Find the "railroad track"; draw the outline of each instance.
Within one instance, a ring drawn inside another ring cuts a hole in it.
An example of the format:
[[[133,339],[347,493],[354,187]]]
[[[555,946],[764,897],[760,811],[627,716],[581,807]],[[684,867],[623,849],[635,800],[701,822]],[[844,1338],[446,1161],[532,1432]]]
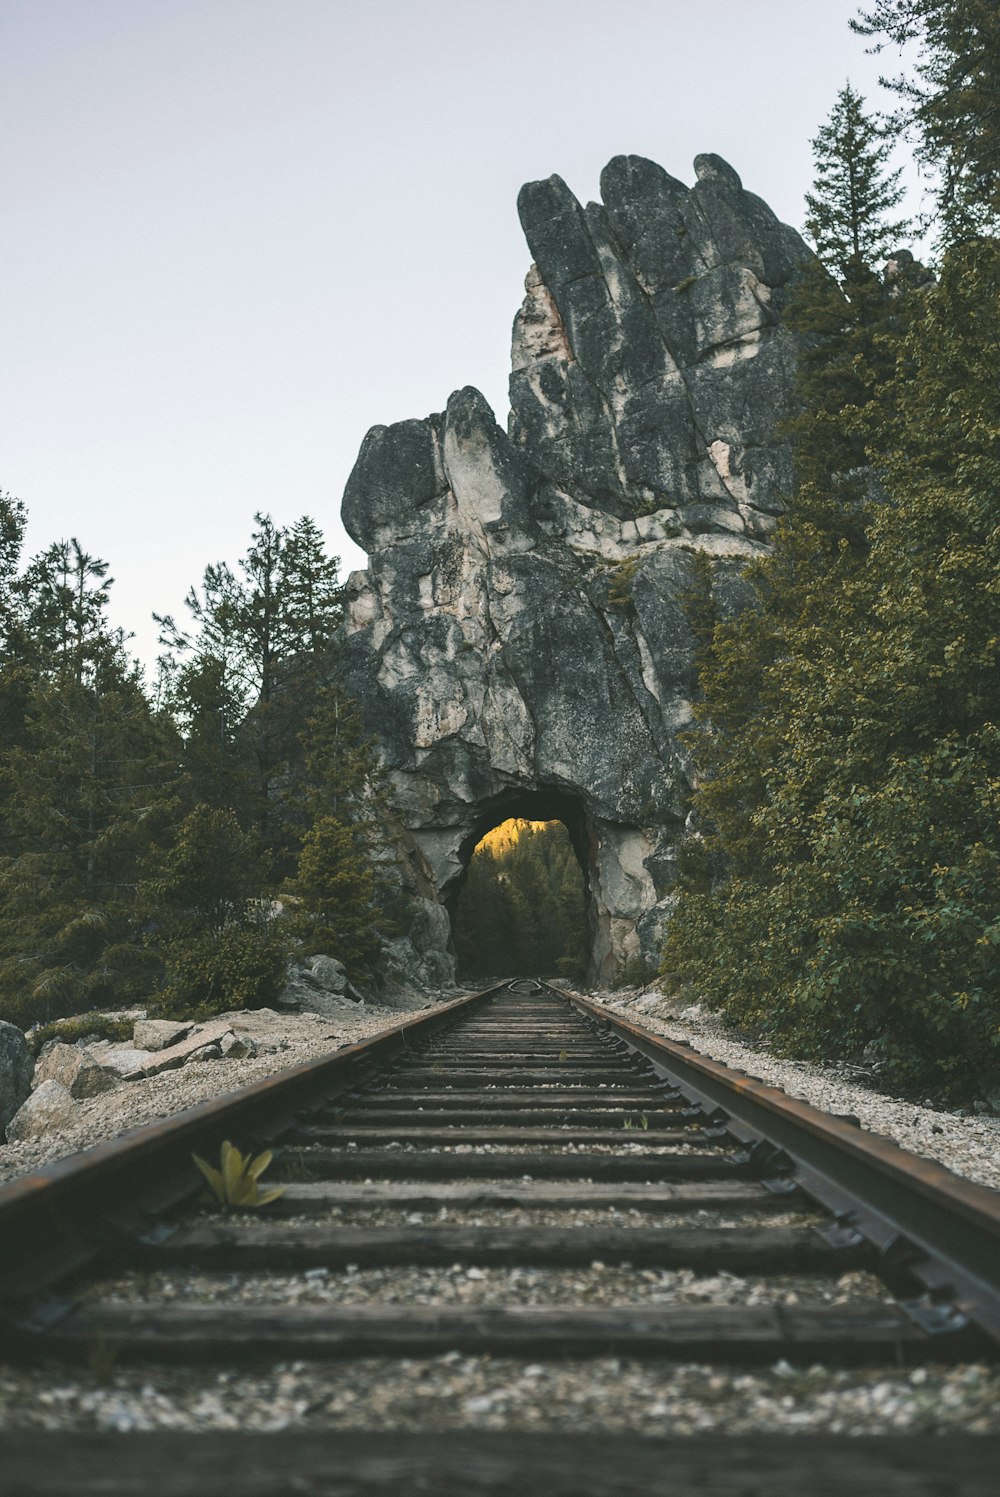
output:
[[[711,1387],[734,1390],[758,1369],[854,1368],[850,1376],[994,1360],[1000,1335],[1000,1196],[834,1118],[545,985],[518,981],[457,1002],[378,1037],[0,1187],[0,1329],[7,1354],[33,1386],[134,1375],[151,1399],[161,1377],[178,1386],[227,1389],[212,1432],[46,1433],[15,1429],[0,1437],[2,1497],[136,1497],[141,1492],[176,1497],[359,1497],[370,1492],[604,1497],[693,1492],[762,1497],[880,1493],[882,1497],[978,1497],[997,1492],[1000,1436],[780,1435],[645,1437],[614,1429],[545,1428],[545,1407],[507,1411],[487,1394],[470,1404],[500,1428],[464,1428],[460,1409],[442,1428],[440,1396],[431,1429],[395,1428],[383,1409],[370,1430],[323,1412],[335,1377],[343,1404],[355,1387],[406,1387],[444,1377],[473,1386],[485,1367],[519,1368],[545,1399],[547,1369],[561,1367],[585,1400],[588,1375],[669,1383],[674,1368],[694,1366]],[[191,1152],[214,1158],[226,1138],[245,1150],[275,1149],[265,1183],[282,1183],[283,1196],[258,1212],[225,1215],[206,1206]],[[253,1434],[238,1427],[245,1387],[280,1385],[282,1378],[320,1387],[288,1430]]]

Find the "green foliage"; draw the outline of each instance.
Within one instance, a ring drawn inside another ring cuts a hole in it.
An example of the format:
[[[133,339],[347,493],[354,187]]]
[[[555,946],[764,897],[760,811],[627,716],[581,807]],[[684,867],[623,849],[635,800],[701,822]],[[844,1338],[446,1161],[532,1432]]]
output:
[[[331,814],[317,819],[303,839],[296,878],[289,887],[294,900],[291,928],[310,952],[333,953],[344,963],[353,982],[372,976],[381,946],[378,901],[379,886],[363,831]]]
[[[877,0],[863,7],[852,28],[875,40],[874,50],[880,50],[888,43],[916,43],[917,55],[913,73],[882,80],[895,94],[899,104],[888,116],[888,128],[915,141],[917,160],[935,182],[936,206],[941,239],[947,246],[1000,228],[1000,11],[993,0]]]
[[[629,558],[616,565],[613,571],[608,592],[608,601],[611,606],[623,608],[631,606],[633,599],[633,583],[640,564],[639,558]]]
[[[131,1018],[119,1019],[100,1012],[99,1011],[61,1019],[29,1029],[25,1037],[33,1055],[37,1056],[44,1045],[53,1039],[66,1044],[74,1044],[81,1040],[92,1038],[103,1040],[130,1040],[133,1034],[134,1022]]]
[[[268,906],[254,837],[241,829],[233,811],[198,805],[183,820],[170,847],[158,858],[147,886],[149,904],[158,912],[146,941],[162,963],[161,985],[157,997],[157,1011],[170,1017],[203,1019],[233,1008],[256,1008],[272,1004],[283,984],[288,952],[288,934]]]
[[[288,956],[287,938],[272,920],[261,920],[258,924],[244,923],[215,932],[211,930],[194,931],[185,936],[176,935],[164,951],[165,973],[155,1004],[157,1016],[202,1021],[233,1009],[268,1007],[274,1002],[284,983]]]
[[[22,741],[9,748],[2,761],[6,842],[0,862],[0,896],[5,914],[0,929],[0,1015],[23,1025],[142,997],[149,989],[152,967],[140,935],[144,914],[139,895],[142,862],[151,844],[165,832],[176,768],[169,729],[152,715],[135,675],[123,662],[110,655],[90,682],[77,680],[75,661],[62,676],[37,679],[26,695]]]
[[[629,987],[644,987],[651,983],[657,976],[658,970],[656,965],[640,954],[635,954],[627,959],[621,977],[622,985]]]
[[[234,811],[198,804],[183,819],[163,855],[159,858],[149,888],[163,919],[174,928],[206,928],[217,930],[242,919],[250,902],[261,894],[263,879],[254,836],[242,829]]]
[[[257,513],[250,546],[235,572],[223,562],[207,566],[200,589],[192,588],[185,601],[194,626],[188,632],[168,616],[157,616],[165,652],[160,661],[160,693],[184,733],[185,765],[199,801],[236,809],[244,826],[254,826],[262,846],[280,865],[287,852],[282,795],[276,792],[298,751],[298,736],[303,719],[314,707],[328,651],[342,614],[337,559],[326,556],[320,531],[308,516],[288,530],[276,525],[270,516]]]
[[[996,351],[1000,344],[1000,243],[981,241],[951,253],[902,346],[898,374],[869,412],[887,500],[868,514],[866,552],[852,557],[843,542],[804,588],[776,599],[762,588],[750,617],[733,628],[717,625],[706,653],[696,750],[707,779],[699,795],[704,837],[681,881],[679,908],[663,954],[665,975],[797,1054],[864,1056],[892,1083],[908,1090],[935,1085],[953,1096],[994,1085],[1000,1072],[1000,833],[997,819],[1000,761],[1000,534],[994,511],[1000,480],[1000,423],[997,419]],[[790,523],[763,578],[787,573],[803,542]],[[735,713],[726,693],[746,659],[754,685]]]
[[[307,516],[287,531],[258,514],[251,544],[236,571],[218,563],[189,595],[190,634],[161,617],[164,644],[155,710],[119,636],[107,626],[108,566],[74,539],[58,542],[21,568],[25,513],[20,501],[0,494],[0,1015],[25,1026],[105,1005],[151,999],[160,1012],[191,1017],[273,1002],[283,983],[293,926],[311,945],[339,950],[356,980],[377,974],[383,932],[390,927],[386,792],[374,751],[338,682],[333,637],[342,615],[336,560],[326,556],[319,530]],[[302,850],[302,882],[292,892],[293,919],[277,916],[278,880],[295,872]]]
[[[221,1146],[219,1169],[214,1168],[198,1155],[192,1155],[193,1161],[206,1180],[216,1199],[224,1209],[255,1209],[269,1204],[285,1192],[282,1186],[261,1191],[258,1181],[273,1159],[273,1152],[266,1151],[255,1157],[242,1155],[227,1139]]]
[[[864,113],[864,99],[848,84],[840,92],[830,118],[813,141],[816,174],[813,191],[806,193],[807,214],[804,226],[823,265],[841,281],[850,279],[852,267],[875,267],[909,233],[909,222],[888,217],[902,200],[903,190],[899,184],[901,169],[890,171],[887,164],[894,144],[884,129]]]
[[[365,734],[358,709],[333,676],[316,692],[315,709],[301,733],[303,761],[288,824],[299,840],[297,871],[284,885],[292,906],[291,928],[309,951],[330,953],[344,962],[353,982],[365,982],[377,975],[382,941],[394,925],[396,883],[388,874],[395,855],[386,837],[390,813],[387,784],[371,738]]]
[[[453,919],[453,936],[461,974],[471,979],[496,975],[561,975],[576,979],[583,974],[588,946],[583,882],[578,862],[563,824],[519,822],[517,836],[494,848],[481,845],[471,860]]]

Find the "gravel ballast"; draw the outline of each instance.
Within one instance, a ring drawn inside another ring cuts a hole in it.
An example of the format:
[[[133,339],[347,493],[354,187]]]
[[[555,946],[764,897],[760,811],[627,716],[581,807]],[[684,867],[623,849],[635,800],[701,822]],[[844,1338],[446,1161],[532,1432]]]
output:
[[[719,1016],[699,1005],[677,1009],[677,1001],[657,991],[616,995],[592,995],[591,1001],[666,1038],[688,1042],[695,1051],[783,1090],[823,1111],[855,1115],[865,1130],[885,1136],[914,1153],[940,1162],[959,1175],[996,1189],[1000,1187],[1000,1117],[989,1115],[966,1116],[929,1105],[919,1105],[882,1093],[873,1085],[852,1079],[846,1069],[833,1063],[823,1066],[777,1057],[761,1045],[737,1039]]]
[[[39,1139],[0,1146],[0,1181],[11,1179],[46,1164],[115,1138],[128,1129],[157,1121],[300,1064],[320,1058],[391,1028],[414,1015],[397,1010],[367,1004],[346,1006],[332,1018],[305,1013],[284,1014],[268,1009],[238,1011],[221,1017],[237,1036],[250,1036],[259,1051],[255,1058],[211,1060],[141,1079],[123,1081],[112,1090],[81,1102],[72,1126]]]
[[[435,1358],[406,1360],[360,1359],[343,1364],[284,1363],[265,1371],[136,1365],[126,1368],[96,1364],[89,1372],[57,1367],[0,1372],[0,1425],[6,1428],[98,1431],[344,1429],[423,1431],[453,1429],[630,1431],[647,1436],[690,1435],[717,1431],[726,1436],[767,1431],[784,1434],[1000,1433],[1000,1371],[988,1366],[845,1370],[818,1365],[796,1371],[786,1363],[750,1372],[699,1365],[611,1358],[579,1363],[544,1363],[450,1353]]]

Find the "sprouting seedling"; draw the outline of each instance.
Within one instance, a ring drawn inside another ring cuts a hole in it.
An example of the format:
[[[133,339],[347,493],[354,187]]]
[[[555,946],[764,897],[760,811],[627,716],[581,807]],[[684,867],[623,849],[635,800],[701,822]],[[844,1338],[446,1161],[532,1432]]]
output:
[[[223,1209],[256,1208],[268,1204],[285,1193],[282,1186],[261,1191],[257,1181],[272,1161],[274,1155],[268,1150],[254,1158],[249,1154],[245,1156],[227,1140],[221,1145],[220,1168],[216,1169],[196,1154],[191,1156]]]
[[[88,1345],[88,1360],[91,1372],[96,1384],[102,1388],[110,1385],[119,1353],[119,1345],[113,1341],[100,1337]]]
[[[566,1049],[561,1049],[559,1053],[559,1061],[564,1062],[567,1060],[568,1056]]]

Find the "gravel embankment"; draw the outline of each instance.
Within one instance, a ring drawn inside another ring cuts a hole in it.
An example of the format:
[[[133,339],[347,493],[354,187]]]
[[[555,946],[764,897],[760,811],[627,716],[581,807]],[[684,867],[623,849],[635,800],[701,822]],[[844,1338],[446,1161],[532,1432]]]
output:
[[[956,1173],[993,1188],[1000,1188],[1000,1117],[993,1115],[967,1116],[925,1104],[919,1105],[889,1096],[867,1083],[861,1084],[842,1067],[817,1065],[776,1057],[765,1048],[736,1039],[718,1016],[698,1005],[678,1009],[673,1000],[659,992],[592,997],[612,1011],[670,1039],[688,1041],[694,1049],[734,1069],[743,1071],[823,1110],[857,1115],[863,1128],[889,1138],[910,1151],[943,1164]]]
[[[6,1180],[113,1138],[134,1127],[154,1122],[302,1063],[329,1055],[333,1051],[377,1034],[415,1015],[408,1012],[367,1005],[346,1007],[332,1019],[311,1014],[281,1014],[269,1009],[246,1010],[224,1015],[236,1035],[249,1035],[259,1052],[253,1059],[205,1061],[144,1079],[123,1081],[113,1089],[79,1103],[79,1118],[71,1128],[31,1142],[0,1145],[0,1181]]]

